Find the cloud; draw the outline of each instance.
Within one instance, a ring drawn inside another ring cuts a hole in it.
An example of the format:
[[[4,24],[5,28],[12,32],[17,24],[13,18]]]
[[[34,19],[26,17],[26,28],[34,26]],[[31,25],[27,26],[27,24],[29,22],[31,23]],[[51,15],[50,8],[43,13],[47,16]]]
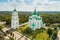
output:
[[[0,2],[0,11],[11,11],[15,8],[13,7],[16,7],[18,11],[33,11],[36,7],[37,11],[60,11],[60,2],[56,2],[52,1],[54,2],[50,2],[47,0],[31,0],[33,1],[27,0],[28,1],[24,0],[10,0],[7,2],[2,2],[4,3]]]

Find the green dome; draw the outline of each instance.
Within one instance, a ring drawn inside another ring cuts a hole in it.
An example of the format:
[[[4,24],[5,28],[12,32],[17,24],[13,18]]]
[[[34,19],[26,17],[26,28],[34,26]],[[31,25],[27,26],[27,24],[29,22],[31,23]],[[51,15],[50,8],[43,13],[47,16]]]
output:
[[[34,14],[36,14],[36,8],[34,11]]]
[[[17,11],[15,7],[14,11]]]
[[[36,26],[33,22],[32,26]]]
[[[39,16],[40,15],[39,12],[36,12],[36,8],[33,13],[30,13],[30,16],[35,15]]]

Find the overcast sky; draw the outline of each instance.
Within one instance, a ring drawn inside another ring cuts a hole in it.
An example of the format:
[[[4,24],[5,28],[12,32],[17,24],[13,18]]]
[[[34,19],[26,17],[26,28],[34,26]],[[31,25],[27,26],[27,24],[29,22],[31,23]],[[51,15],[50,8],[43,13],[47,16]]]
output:
[[[0,0],[0,11],[14,11],[12,10],[16,7],[17,10],[20,11],[32,11],[36,8],[37,11],[60,11],[60,0]]]

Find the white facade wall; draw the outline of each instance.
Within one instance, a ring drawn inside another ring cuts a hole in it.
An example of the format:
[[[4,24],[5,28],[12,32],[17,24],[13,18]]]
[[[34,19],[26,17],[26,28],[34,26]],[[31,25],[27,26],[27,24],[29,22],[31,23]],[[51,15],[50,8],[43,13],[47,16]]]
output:
[[[41,27],[40,22],[40,20],[36,20],[34,17],[38,17],[37,18],[39,17],[35,15],[35,16],[34,15],[29,17],[33,18],[29,20],[29,27],[33,29],[34,30],[38,28],[39,29]],[[33,23],[37,25],[36,26],[32,26]]]
[[[15,11],[12,13],[11,25],[11,28],[16,29],[19,25],[18,13],[19,12]]]

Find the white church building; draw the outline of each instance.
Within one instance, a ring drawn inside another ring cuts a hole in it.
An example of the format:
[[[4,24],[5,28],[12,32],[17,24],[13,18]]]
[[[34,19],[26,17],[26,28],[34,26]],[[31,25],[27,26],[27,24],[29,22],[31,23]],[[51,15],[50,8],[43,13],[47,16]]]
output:
[[[12,30],[13,29],[16,29],[19,25],[19,23],[18,12],[15,8],[12,14],[11,25]]]
[[[42,17],[35,11],[37,10],[34,10],[34,13],[30,14],[29,19],[29,27],[34,30],[39,29],[43,27],[44,29],[45,25],[42,21]]]
[[[45,23],[42,22],[42,18],[36,11],[35,9],[34,11],[31,15],[30,13],[29,20],[29,27],[34,30],[38,29],[43,28],[45,27]],[[11,25],[12,30],[13,29],[15,29],[19,27],[19,23],[18,12],[15,8],[12,14]]]

